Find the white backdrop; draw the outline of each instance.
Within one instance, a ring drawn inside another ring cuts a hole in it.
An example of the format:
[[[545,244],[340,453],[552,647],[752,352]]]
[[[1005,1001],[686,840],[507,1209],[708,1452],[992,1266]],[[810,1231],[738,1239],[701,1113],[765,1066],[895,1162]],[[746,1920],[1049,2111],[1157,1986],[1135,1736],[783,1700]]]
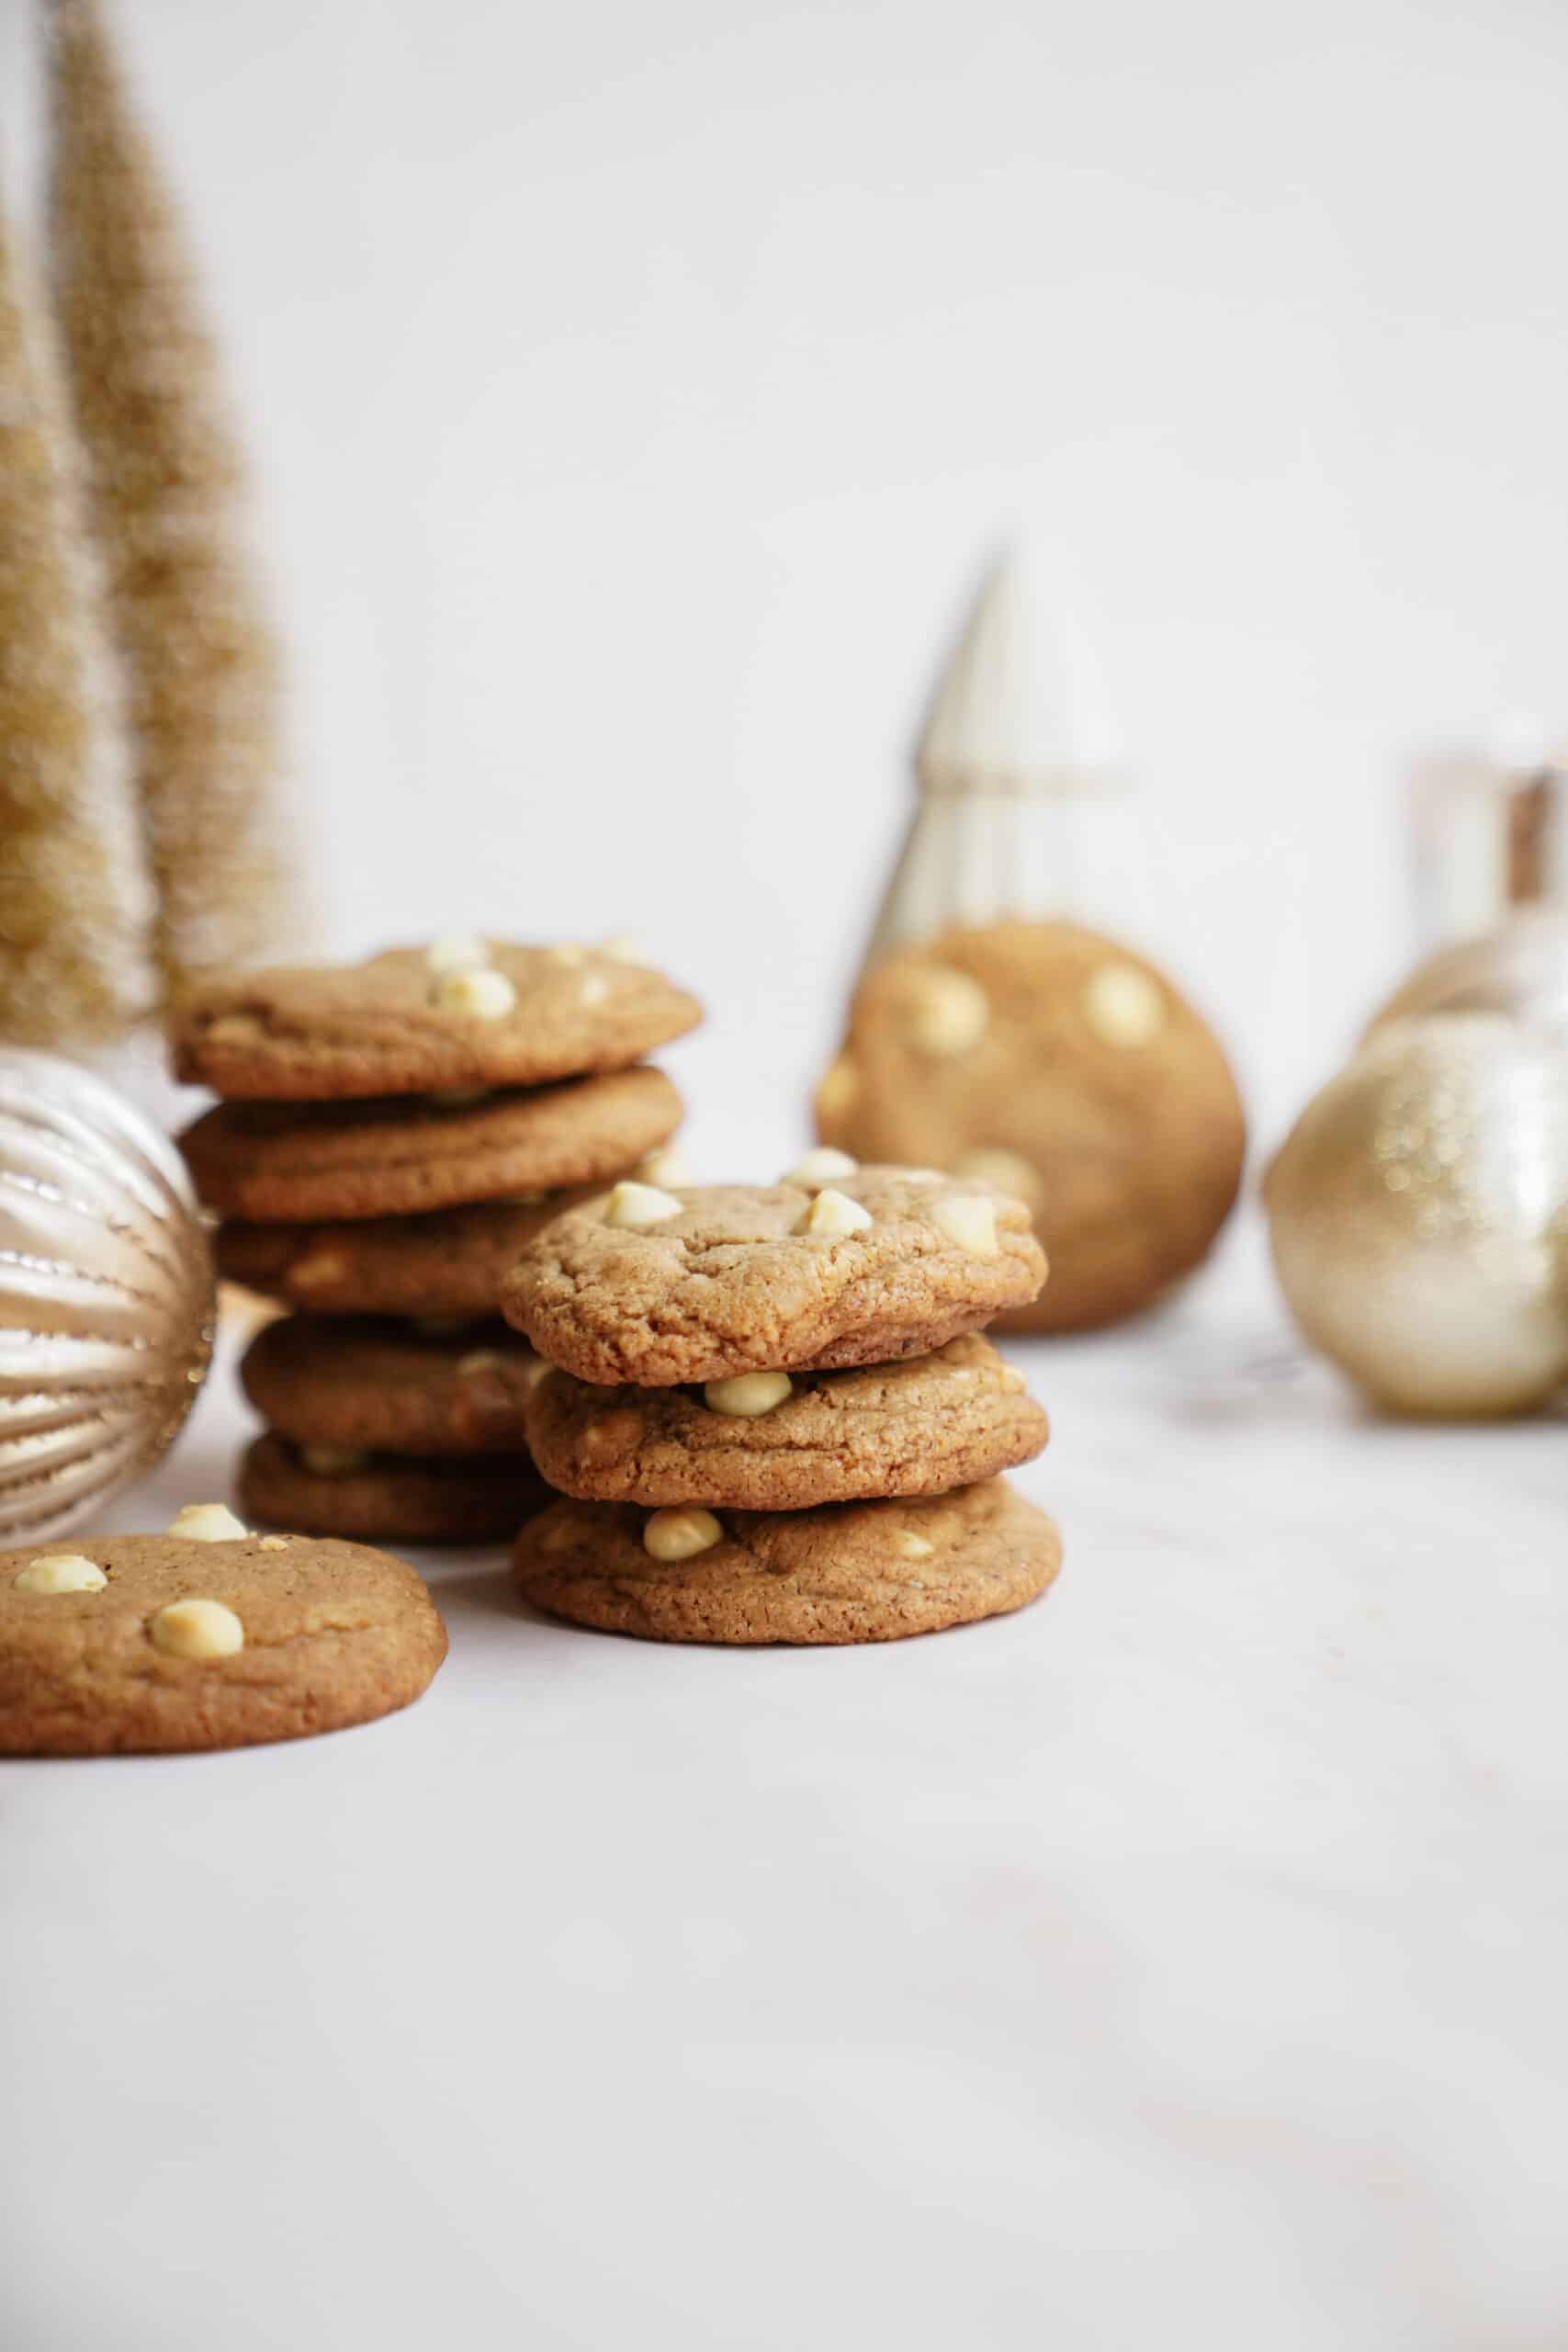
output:
[[[121,36],[197,223],[261,481],[263,523],[294,654],[300,784],[333,938],[349,946],[475,922],[524,933],[634,932],[710,998],[714,1025],[685,1059],[698,1120],[792,1130],[903,810],[907,739],[974,568],[1008,528],[1027,524],[1076,573],[1148,800],[1166,897],[1158,940],[1237,1043],[1269,1132],[1407,953],[1399,778],[1409,752],[1525,705],[1562,719],[1568,290],[1559,254],[1568,17],[1548,0],[1348,0],[1269,10],[1235,1],[763,6],[751,0],[522,8],[506,0],[273,0],[263,9],[119,0]],[[0,74],[13,195],[26,199],[37,144],[22,9],[5,12]]]

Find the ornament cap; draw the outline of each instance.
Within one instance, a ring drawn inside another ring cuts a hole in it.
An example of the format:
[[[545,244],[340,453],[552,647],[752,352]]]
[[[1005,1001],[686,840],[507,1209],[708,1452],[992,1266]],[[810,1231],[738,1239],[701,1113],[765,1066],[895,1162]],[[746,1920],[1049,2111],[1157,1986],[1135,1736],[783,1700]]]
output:
[[[937,793],[995,792],[1039,797],[1066,797],[1122,784],[1122,746],[1093,651],[1073,616],[1048,586],[1039,557],[1022,547],[1006,550],[984,582],[937,687],[915,755],[921,789]]]

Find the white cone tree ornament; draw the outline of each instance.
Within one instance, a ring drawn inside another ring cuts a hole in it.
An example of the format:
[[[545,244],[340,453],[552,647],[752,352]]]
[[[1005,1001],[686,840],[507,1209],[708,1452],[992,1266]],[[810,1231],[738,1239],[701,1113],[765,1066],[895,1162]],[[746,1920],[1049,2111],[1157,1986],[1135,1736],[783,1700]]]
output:
[[[977,924],[1004,917],[1082,914],[1094,882],[1096,819],[1126,790],[1121,743],[1092,650],[1072,614],[1048,585],[1040,558],[1014,549],[995,565],[984,582],[938,684],[915,754],[918,805],[881,906],[866,958],[868,966],[897,947],[957,922]]]
[[[1409,1416],[1470,1418],[1512,1415],[1541,1407],[1568,1378],[1568,1054],[1561,1035],[1497,1013],[1472,1012],[1392,1022],[1309,1103],[1269,1170],[1265,1189],[1275,1266],[1301,1330],[1379,1406]]]

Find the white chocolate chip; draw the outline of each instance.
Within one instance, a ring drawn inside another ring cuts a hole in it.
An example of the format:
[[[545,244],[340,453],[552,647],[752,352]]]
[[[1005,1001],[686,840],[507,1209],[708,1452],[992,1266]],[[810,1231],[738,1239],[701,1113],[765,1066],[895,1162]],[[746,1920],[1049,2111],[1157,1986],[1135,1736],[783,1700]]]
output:
[[[276,1533],[260,1538],[258,1547],[262,1551],[275,1552],[289,1548],[292,1538]]]
[[[582,964],[585,960],[587,951],[581,945],[569,943],[561,943],[546,947],[543,952],[548,961],[566,967],[574,967]]]
[[[636,1171],[637,1177],[650,1185],[663,1188],[689,1182],[691,1179],[690,1168],[684,1154],[673,1146],[649,1153],[637,1165]]]
[[[979,1195],[956,1195],[934,1202],[931,1211],[932,1220],[946,1238],[972,1254],[988,1260],[1000,1256],[995,1206],[991,1201]]]
[[[705,1387],[705,1401],[709,1409],[725,1416],[750,1419],[771,1412],[793,1393],[793,1382],[787,1374],[778,1371],[759,1371],[707,1382]]]
[[[233,1611],[220,1601],[202,1597],[176,1600],[161,1609],[152,1618],[149,1630],[153,1645],[164,1655],[186,1660],[204,1660],[232,1655],[243,1648],[244,1634],[241,1620]]]
[[[1023,1374],[1014,1365],[1004,1363],[998,1374],[998,1385],[1005,1394],[1020,1394],[1025,1391],[1027,1384]]]
[[[835,1188],[827,1187],[818,1193],[793,1228],[796,1234],[833,1238],[848,1236],[867,1229],[874,1222],[872,1216],[862,1204]]]
[[[102,1568],[84,1555],[72,1554],[40,1555],[26,1565],[12,1580],[16,1590],[37,1595],[54,1595],[103,1589],[108,1581]]]
[[[288,1269],[288,1281],[292,1288],[306,1292],[335,1286],[344,1280],[349,1271],[346,1261],[339,1253],[320,1250],[306,1254]]]
[[[577,1539],[575,1527],[570,1520],[559,1520],[547,1526],[537,1540],[538,1549],[548,1554],[558,1554],[572,1547]]]
[[[982,1148],[967,1151],[955,1159],[953,1172],[964,1179],[988,1184],[1022,1201],[1032,1208],[1043,1204],[1045,1187],[1037,1169],[1021,1154],[1003,1148]]]
[[[658,1510],[647,1521],[643,1533],[644,1547],[650,1556],[665,1565],[685,1560],[718,1544],[722,1538],[722,1527],[713,1513],[697,1506]]]
[[[584,977],[580,992],[580,1000],[584,1006],[592,1007],[603,1002],[610,994],[610,983],[603,974],[592,973]]]
[[[783,1177],[782,1182],[798,1185],[814,1191],[856,1172],[859,1163],[852,1155],[831,1147],[822,1146],[811,1150]]]
[[[369,1467],[370,1456],[366,1450],[323,1442],[312,1442],[299,1446],[300,1457],[306,1467],[315,1475],[329,1477],[353,1476]]]
[[[601,944],[599,953],[614,961],[637,965],[643,962],[636,944],[628,935],[621,934],[604,940]]]
[[[207,1040],[214,1043],[241,1045],[253,1042],[262,1035],[262,1024],[254,1014],[235,1012],[221,1015],[209,1024],[204,1033]]]
[[[479,1350],[468,1353],[459,1360],[455,1369],[457,1375],[464,1378],[475,1377],[504,1368],[504,1358],[494,1350]]]
[[[503,973],[490,967],[449,971],[437,978],[431,990],[431,1002],[439,1009],[487,1020],[502,1018],[514,1009],[517,1000],[513,984]]]
[[[428,968],[438,975],[483,968],[490,963],[490,950],[487,943],[470,934],[454,934],[434,941],[425,949],[425,961]]]
[[[967,1052],[978,1044],[987,1026],[989,1007],[983,987],[970,975],[949,966],[931,965],[919,975],[905,1015],[909,1040],[922,1052],[934,1056],[952,1056]]]
[[[895,1548],[904,1558],[919,1559],[929,1557],[933,1554],[935,1547],[929,1540],[910,1530],[905,1529],[897,1532],[895,1540]]]
[[[182,1539],[212,1542],[248,1540],[248,1531],[233,1513],[225,1507],[215,1503],[196,1503],[183,1507],[166,1531],[169,1534]]]
[[[818,1087],[815,1105],[820,1117],[829,1119],[845,1114],[851,1110],[861,1091],[859,1072],[847,1056],[841,1056],[827,1070]]]
[[[1149,1044],[1165,1026],[1167,1012],[1164,996],[1155,980],[1131,964],[1116,963],[1102,966],[1089,978],[1083,993],[1083,1011],[1089,1026],[1103,1042],[1127,1048]]]
[[[682,1213],[682,1204],[676,1196],[656,1186],[624,1180],[613,1188],[606,1204],[604,1222],[609,1227],[631,1229],[649,1228]]]

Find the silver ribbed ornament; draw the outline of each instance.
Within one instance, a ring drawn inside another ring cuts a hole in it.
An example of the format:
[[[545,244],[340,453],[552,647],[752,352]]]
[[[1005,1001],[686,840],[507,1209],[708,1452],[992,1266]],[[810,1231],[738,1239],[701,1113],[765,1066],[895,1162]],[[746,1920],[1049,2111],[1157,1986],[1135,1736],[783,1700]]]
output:
[[[44,1052],[0,1048],[0,1543],[25,1542],[75,1527],[165,1452],[196,1399],[209,1361],[215,1320],[213,1276],[205,1232],[183,1164],[168,1141],[117,1091],[88,1070]]]

